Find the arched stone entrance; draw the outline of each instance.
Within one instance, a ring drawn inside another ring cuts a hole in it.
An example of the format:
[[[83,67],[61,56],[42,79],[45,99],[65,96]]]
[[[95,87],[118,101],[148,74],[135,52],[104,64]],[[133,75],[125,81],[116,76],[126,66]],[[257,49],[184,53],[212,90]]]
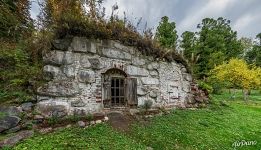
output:
[[[112,68],[103,73],[102,76],[102,100],[104,108],[114,108],[118,107],[135,106],[137,105],[137,82],[136,78],[129,78],[127,74],[122,70],[117,68]]]

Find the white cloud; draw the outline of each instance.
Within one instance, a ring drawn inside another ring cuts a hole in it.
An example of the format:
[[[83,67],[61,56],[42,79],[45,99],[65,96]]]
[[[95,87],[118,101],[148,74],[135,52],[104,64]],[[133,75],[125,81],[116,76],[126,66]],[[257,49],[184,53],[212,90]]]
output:
[[[222,13],[225,12],[226,9],[233,4],[236,0],[208,0],[208,1],[204,6],[198,7],[191,7],[193,8],[189,11],[188,12],[185,18],[178,24],[179,30],[193,30],[196,26],[201,20],[207,17],[217,17],[221,16]]]
[[[245,29],[251,22],[252,24],[254,20],[258,19],[259,15],[246,14],[244,15],[238,19],[236,21],[233,26],[234,29],[238,31],[241,30]]]

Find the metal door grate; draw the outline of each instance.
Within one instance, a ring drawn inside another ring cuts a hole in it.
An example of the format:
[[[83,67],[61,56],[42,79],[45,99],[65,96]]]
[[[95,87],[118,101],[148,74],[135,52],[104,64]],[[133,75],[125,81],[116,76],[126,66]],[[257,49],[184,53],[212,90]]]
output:
[[[120,78],[112,77],[111,80],[111,106],[123,106],[125,105],[125,101],[124,86],[124,78]]]

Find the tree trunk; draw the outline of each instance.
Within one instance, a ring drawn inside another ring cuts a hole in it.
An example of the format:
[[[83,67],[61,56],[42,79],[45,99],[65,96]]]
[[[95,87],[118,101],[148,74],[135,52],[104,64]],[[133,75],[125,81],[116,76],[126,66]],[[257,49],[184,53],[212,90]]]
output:
[[[242,90],[245,91],[243,93],[244,97],[244,101],[247,102],[248,100],[249,95],[249,91],[246,89]]]
[[[236,88],[234,86],[233,89],[231,90],[233,90],[231,94],[231,99],[235,99],[236,97]]]

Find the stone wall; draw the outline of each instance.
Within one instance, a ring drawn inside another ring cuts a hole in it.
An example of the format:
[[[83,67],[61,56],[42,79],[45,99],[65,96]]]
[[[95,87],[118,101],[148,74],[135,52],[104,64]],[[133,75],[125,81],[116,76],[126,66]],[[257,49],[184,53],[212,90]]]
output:
[[[104,40],[92,40],[81,37],[75,37],[71,39],[54,40],[52,51],[45,54],[43,58],[45,65],[43,69],[44,73],[44,76],[48,82],[38,89],[38,98],[37,110],[43,115],[47,117],[53,115],[61,117],[70,114],[78,114],[98,112],[103,110],[102,99],[102,73],[105,73],[109,69],[114,68],[118,68],[124,71],[130,77],[138,78],[137,79],[138,88],[137,86],[138,104],[139,106],[143,104],[145,100],[149,100],[153,101],[153,106],[176,107],[185,107],[186,101],[191,95],[190,93],[192,78],[183,65],[175,62],[166,62],[162,60],[156,60],[149,56],[142,55],[136,48],[125,46],[116,41]]]

